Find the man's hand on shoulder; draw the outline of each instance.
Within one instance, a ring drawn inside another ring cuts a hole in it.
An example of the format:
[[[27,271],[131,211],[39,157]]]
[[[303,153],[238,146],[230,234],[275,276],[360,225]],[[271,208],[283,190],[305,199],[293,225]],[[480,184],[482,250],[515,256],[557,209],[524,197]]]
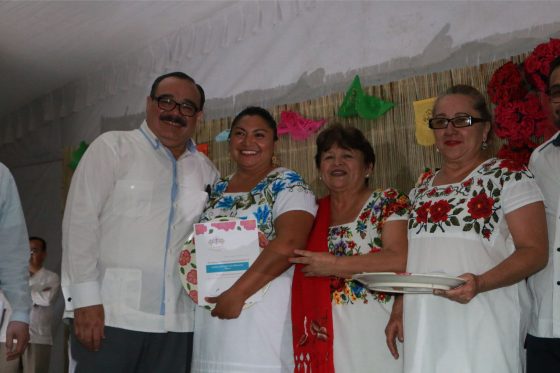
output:
[[[97,351],[100,349],[101,339],[105,338],[104,333],[104,312],[103,305],[100,304],[74,309],[74,331],[77,339],[88,349],[92,351]]]
[[[12,321],[7,325],[6,336],[6,360],[9,361],[15,359],[21,355],[24,351],[29,341],[29,324],[19,321]]]

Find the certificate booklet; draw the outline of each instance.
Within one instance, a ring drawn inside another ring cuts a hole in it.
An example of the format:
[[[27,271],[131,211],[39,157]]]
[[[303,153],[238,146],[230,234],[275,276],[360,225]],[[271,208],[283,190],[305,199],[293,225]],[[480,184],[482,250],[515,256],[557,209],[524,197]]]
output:
[[[194,235],[198,277],[198,304],[202,306],[210,305],[205,301],[205,297],[217,296],[232,286],[239,278],[253,263],[258,256],[260,252],[256,219],[248,220],[230,220],[224,221],[216,220],[194,225],[195,237]],[[253,303],[259,301],[262,297],[262,289],[248,299],[246,303]]]

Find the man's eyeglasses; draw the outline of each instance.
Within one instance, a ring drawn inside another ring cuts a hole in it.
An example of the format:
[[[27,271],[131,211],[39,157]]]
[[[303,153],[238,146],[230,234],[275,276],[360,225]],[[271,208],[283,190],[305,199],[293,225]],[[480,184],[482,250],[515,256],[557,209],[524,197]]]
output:
[[[429,119],[429,128],[434,129],[443,129],[447,128],[450,122],[455,128],[460,128],[472,126],[474,124],[480,122],[486,122],[487,120],[485,119],[473,117],[469,115],[462,115],[452,118],[437,117]]]
[[[179,111],[181,115],[189,117],[193,117],[199,110],[194,104],[187,102],[179,103],[172,99],[168,97],[163,96],[159,96],[151,98],[157,102],[159,108],[165,111],[170,111],[174,110],[177,105],[179,107]]]

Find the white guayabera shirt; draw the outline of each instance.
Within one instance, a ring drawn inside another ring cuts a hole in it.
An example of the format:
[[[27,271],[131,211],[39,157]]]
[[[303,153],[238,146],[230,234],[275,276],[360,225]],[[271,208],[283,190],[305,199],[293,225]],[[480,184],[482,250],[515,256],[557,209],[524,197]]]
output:
[[[187,150],[176,160],[143,122],[139,130],[104,133],[92,143],[80,162],[72,180],[63,221],[62,289],[65,297],[67,317],[72,317],[72,309],[103,303],[106,325],[131,330],[150,332],[185,332],[193,330],[193,303],[183,291],[178,274],[177,263],[180,249],[197,221],[207,199],[206,187],[217,179],[218,172],[211,162],[195,148],[194,142],[189,142]]]

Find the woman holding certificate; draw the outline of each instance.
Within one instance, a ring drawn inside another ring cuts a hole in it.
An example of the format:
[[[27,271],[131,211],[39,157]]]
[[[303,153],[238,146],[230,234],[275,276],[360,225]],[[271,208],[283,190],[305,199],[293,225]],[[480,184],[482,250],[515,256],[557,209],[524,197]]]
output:
[[[291,332],[290,309],[290,292],[293,270],[288,259],[294,255],[294,250],[304,248],[313,223],[316,207],[315,197],[310,189],[296,172],[277,166],[274,162],[274,145],[277,138],[276,123],[268,111],[258,107],[249,107],[236,116],[230,128],[229,145],[230,155],[237,167],[234,173],[220,180],[214,186],[200,222],[223,217],[246,219],[256,219],[257,226],[269,242],[250,267],[229,289],[207,301],[215,306],[212,311],[197,306],[195,321],[194,344],[192,372],[286,372],[294,370]],[[263,287],[268,287],[261,300],[244,309],[245,301]]]
[[[390,315],[393,299],[392,295],[370,291],[358,282],[350,279],[353,274],[365,272],[405,271],[407,248],[406,229],[409,205],[407,197],[394,189],[372,190],[368,185],[369,178],[373,171],[375,156],[372,146],[358,129],[334,125],[320,133],[317,139],[317,151],[315,159],[321,179],[329,191],[329,195],[319,201],[319,208],[314,226],[308,242],[307,250],[295,250],[299,256],[290,260],[298,265],[294,277],[292,303],[292,318],[296,372],[376,372],[393,373],[402,372],[402,362],[394,359],[385,345],[384,330]]]

